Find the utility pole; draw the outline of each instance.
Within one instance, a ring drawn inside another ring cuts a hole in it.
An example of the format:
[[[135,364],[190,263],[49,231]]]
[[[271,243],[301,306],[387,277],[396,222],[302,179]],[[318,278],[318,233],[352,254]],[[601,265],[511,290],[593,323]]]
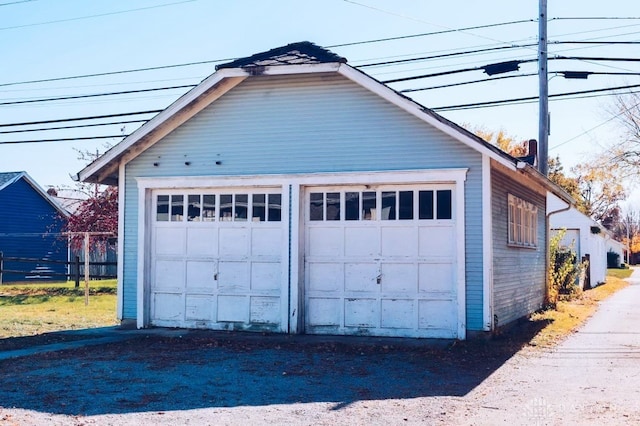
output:
[[[549,125],[548,96],[548,73],[547,64],[548,60],[547,43],[547,0],[539,0],[539,33],[538,56],[539,92],[539,167],[540,171],[544,176],[548,175],[548,147]]]

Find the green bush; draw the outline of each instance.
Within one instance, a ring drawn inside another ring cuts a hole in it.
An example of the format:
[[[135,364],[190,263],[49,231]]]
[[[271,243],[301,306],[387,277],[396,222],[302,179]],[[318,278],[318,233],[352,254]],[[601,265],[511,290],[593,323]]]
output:
[[[550,249],[549,286],[547,294],[548,299],[547,304],[554,308],[561,294],[567,298],[572,298],[580,294],[581,289],[578,283],[578,277],[586,268],[587,263],[585,262],[578,264],[576,261],[576,252],[571,248],[560,247],[560,243],[564,236],[566,231],[562,230],[550,239]]]
[[[607,268],[620,268],[621,266],[620,259],[620,255],[619,254],[612,251],[608,251],[607,254]]]

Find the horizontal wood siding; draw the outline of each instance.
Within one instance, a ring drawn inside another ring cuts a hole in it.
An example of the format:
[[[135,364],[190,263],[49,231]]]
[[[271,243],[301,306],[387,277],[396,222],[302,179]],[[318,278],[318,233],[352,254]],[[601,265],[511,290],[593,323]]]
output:
[[[546,196],[535,191],[515,181],[516,176],[509,176],[492,168],[491,177],[492,184],[493,260],[494,318],[499,328],[540,308],[544,300],[545,288],[545,231]],[[536,205],[538,209],[538,231],[537,235],[538,245],[536,249],[508,246],[508,203],[507,198],[509,193]]]
[[[137,240],[137,201],[136,176],[220,176],[331,172],[456,168],[466,167],[470,169],[466,182],[467,260],[467,322],[470,329],[482,328],[482,236],[480,215],[481,203],[481,155],[477,152],[345,78],[336,74],[296,76],[264,76],[250,78],[212,104],[127,165],[124,263],[124,318],[136,317],[135,289]]]
[[[0,191],[0,251],[6,257],[17,257],[63,261],[67,261],[67,240],[59,238],[63,222],[55,208],[38,192],[28,183],[24,179],[20,179]],[[66,265],[5,262],[4,269],[33,271],[38,266],[45,267],[44,272],[66,273]],[[2,282],[23,281],[37,274],[33,273],[4,273]],[[56,277],[55,280],[64,280],[64,277]]]

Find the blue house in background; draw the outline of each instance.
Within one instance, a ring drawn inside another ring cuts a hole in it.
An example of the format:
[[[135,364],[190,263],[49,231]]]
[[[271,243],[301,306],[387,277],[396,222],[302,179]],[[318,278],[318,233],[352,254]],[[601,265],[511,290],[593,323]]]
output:
[[[68,217],[68,212],[64,209],[25,172],[14,172],[0,173],[0,250],[4,257],[14,257],[61,261],[66,261],[68,254],[68,246],[65,240],[59,237],[64,222],[63,218]],[[3,270],[26,271],[21,273],[2,273],[2,282],[29,281],[33,280],[52,279],[51,273],[66,273],[66,268],[65,264],[37,263],[28,263],[4,260]]]

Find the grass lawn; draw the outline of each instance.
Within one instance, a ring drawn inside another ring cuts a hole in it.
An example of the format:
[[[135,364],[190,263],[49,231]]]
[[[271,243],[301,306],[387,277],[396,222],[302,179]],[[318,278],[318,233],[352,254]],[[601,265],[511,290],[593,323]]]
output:
[[[550,347],[554,345],[574,331],[588,319],[596,310],[599,302],[605,299],[619,290],[629,285],[626,281],[612,274],[611,271],[615,271],[616,275],[618,271],[628,272],[627,276],[631,275],[633,270],[609,269],[606,283],[595,288],[584,291],[580,297],[574,300],[568,301],[559,301],[556,310],[547,310],[534,314],[531,318],[532,321],[540,321],[549,323],[531,340],[530,344],[534,346]]]
[[[82,282],[80,288],[74,288],[74,282],[61,283],[13,284],[0,286],[0,338],[35,335],[54,331],[100,327],[116,325],[116,280],[90,281],[89,305],[85,307],[84,286]]]
[[[607,269],[607,275],[613,277],[619,278],[622,279],[627,278],[632,274],[633,270],[629,268],[625,268],[627,269]]]

